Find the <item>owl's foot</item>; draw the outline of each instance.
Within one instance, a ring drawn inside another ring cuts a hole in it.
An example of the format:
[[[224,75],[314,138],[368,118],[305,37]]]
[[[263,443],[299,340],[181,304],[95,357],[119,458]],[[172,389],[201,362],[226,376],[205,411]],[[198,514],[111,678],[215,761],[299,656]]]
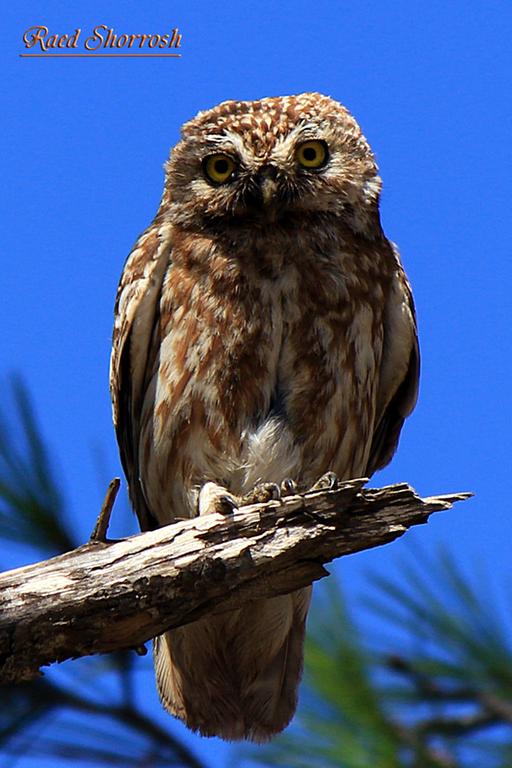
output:
[[[198,515],[204,515],[218,513],[226,515],[231,514],[240,504],[240,499],[233,495],[224,487],[212,482],[207,482],[202,487],[199,493],[198,506]]]
[[[337,490],[339,481],[335,473],[331,471],[329,471],[321,476],[308,491],[331,490]]]
[[[212,482],[205,483],[200,490],[198,502],[198,514],[202,515],[214,513],[229,514],[241,506],[267,502],[273,500],[279,500],[283,497],[298,494],[297,485],[293,480],[286,478],[280,485],[273,483],[259,483],[248,492],[240,496],[233,495],[224,487]]]
[[[273,500],[279,500],[281,496],[281,491],[278,485],[274,483],[261,483],[257,485],[247,493],[241,496],[239,500],[240,505],[246,505],[260,503],[264,503]]]

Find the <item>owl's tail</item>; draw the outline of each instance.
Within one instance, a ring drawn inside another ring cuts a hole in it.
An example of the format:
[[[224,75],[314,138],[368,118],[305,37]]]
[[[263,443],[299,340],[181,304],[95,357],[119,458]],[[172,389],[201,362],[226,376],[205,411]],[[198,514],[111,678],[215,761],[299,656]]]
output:
[[[302,672],[305,623],[311,592],[311,587],[278,597],[254,602],[237,611],[210,616],[166,633],[154,640],[154,659],[158,690],[163,704],[170,713],[182,719],[187,726],[205,736],[217,736],[226,740],[267,741],[287,726],[296,709],[298,687]]]

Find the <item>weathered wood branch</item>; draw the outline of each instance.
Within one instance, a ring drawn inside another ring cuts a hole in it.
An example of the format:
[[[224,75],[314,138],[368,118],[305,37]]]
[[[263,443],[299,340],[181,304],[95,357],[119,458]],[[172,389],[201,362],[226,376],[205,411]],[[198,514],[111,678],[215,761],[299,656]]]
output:
[[[215,514],[196,518],[115,542],[93,541],[69,553],[0,575],[0,683],[28,680],[38,674],[40,667],[56,661],[125,648],[136,648],[165,629],[185,624],[206,614],[233,609],[250,600],[278,595],[305,586],[328,574],[323,565],[337,557],[381,545],[400,537],[409,527],[426,522],[432,512],[445,509],[471,495],[462,493],[421,499],[407,483],[376,489],[362,489],[365,479],[342,482],[337,490],[311,492],[277,501],[243,507],[228,516]],[[102,535],[106,528],[105,520],[100,526]]]

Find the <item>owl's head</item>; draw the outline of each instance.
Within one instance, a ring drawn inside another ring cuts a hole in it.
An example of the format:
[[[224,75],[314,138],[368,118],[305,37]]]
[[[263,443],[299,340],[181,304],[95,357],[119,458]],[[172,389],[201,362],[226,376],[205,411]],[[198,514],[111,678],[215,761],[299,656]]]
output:
[[[183,225],[206,227],[228,222],[232,227],[275,224],[285,217],[308,216],[325,213],[343,217],[355,230],[364,230],[375,219],[381,183],[374,157],[356,121],[343,106],[329,97],[316,93],[241,102],[227,101],[210,110],[201,112],[183,126],[181,140],[172,151],[166,167],[166,188],[163,201],[173,220]]]

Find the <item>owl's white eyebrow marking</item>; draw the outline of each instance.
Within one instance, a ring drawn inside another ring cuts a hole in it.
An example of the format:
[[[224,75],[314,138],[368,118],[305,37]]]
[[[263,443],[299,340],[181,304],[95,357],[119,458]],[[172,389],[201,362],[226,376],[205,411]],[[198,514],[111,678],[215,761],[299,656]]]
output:
[[[244,144],[242,137],[238,134],[230,131],[226,131],[222,134],[211,134],[206,137],[206,142],[214,144],[216,149],[235,150],[242,159],[248,159],[247,149]]]
[[[304,141],[314,139],[324,140],[324,134],[317,125],[302,122],[294,127],[292,131],[284,137],[284,140],[297,141],[298,139]]]
[[[304,141],[315,139],[324,140],[322,132],[318,130],[316,126],[300,124],[292,129],[288,134],[278,137],[271,154],[273,159],[286,163],[293,155],[298,144]]]

